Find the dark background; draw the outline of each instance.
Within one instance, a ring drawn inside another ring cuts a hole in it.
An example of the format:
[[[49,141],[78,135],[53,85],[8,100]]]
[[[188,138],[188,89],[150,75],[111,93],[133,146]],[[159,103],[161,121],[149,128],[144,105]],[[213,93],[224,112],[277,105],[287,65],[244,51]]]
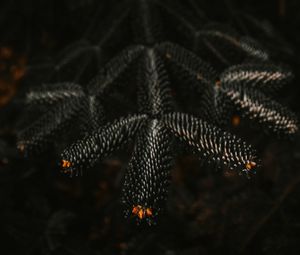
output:
[[[258,130],[246,135],[259,151],[263,165],[251,180],[227,172],[213,171],[191,156],[179,157],[172,172],[172,182],[166,212],[156,226],[149,227],[143,226],[136,227],[134,223],[124,218],[119,203],[120,181],[126,161],[118,158],[111,158],[101,163],[97,167],[81,177],[71,179],[60,175],[57,163],[50,150],[46,155],[26,161],[17,152],[15,145],[16,124],[20,115],[22,103],[22,95],[31,84],[25,68],[33,62],[46,61],[71,42],[79,38],[87,18],[83,14],[94,1],[38,1],[3,1],[0,5],[0,57],[0,206],[0,254],[164,254],[168,255],[219,254],[300,254],[300,204],[300,138],[298,134],[292,141],[279,140],[273,137],[263,136]],[[299,115],[300,49],[300,2],[296,0],[268,1],[232,1],[236,7],[270,21],[291,46],[294,52],[286,61],[294,70],[296,77],[292,84],[285,88],[281,95],[283,101]],[[214,0],[204,2],[210,17],[222,21],[230,17],[223,2]]]

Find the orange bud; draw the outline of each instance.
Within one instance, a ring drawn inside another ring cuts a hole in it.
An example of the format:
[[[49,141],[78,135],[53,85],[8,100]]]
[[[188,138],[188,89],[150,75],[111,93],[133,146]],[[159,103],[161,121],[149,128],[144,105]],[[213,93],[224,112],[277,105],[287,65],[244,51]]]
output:
[[[133,206],[132,213],[132,214],[137,216],[140,220],[144,219],[145,217],[149,217],[153,216],[153,213],[151,208],[146,208],[146,209],[143,207],[139,205],[135,206]]]
[[[231,122],[232,124],[232,126],[236,127],[240,125],[241,120],[239,116],[238,115],[234,115],[232,118]]]
[[[146,211],[146,216],[150,217],[153,216],[152,209],[151,208],[147,208]]]
[[[61,164],[63,168],[67,168],[71,167],[72,163],[68,161],[64,160],[63,159]]]
[[[256,168],[256,163],[251,161],[252,162],[250,162],[246,164],[246,169],[248,170],[252,170],[255,166]]]
[[[134,206],[133,205],[132,214],[137,215],[141,208],[140,206]]]
[[[142,209],[140,209],[138,213],[138,215],[139,219],[143,219],[145,216],[145,211]]]

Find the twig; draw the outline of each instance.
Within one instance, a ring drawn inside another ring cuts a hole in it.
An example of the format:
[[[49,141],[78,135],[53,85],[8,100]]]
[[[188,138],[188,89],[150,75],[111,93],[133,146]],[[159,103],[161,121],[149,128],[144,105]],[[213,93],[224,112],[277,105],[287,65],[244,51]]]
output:
[[[288,196],[290,194],[300,181],[300,176],[298,176],[298,177],[292,180],[287,186],[282,194],[279,198],[278,200],[267,214],[257,222],[252,229],[241,246],[241,247],[239,251],[241,254],[245,249],[251,242],[261,229],[277,211]]]

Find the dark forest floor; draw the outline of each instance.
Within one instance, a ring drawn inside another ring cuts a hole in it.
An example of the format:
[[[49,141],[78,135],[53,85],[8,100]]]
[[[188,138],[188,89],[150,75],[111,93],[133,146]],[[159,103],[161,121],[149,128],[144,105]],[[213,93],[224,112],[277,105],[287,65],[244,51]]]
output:
[[[2,62],[14,67],[10,73],[1,68],[0,87],[0,244],[0,254],[128,254],[164,254],[168,255],[221,254],[300,254],[300,134],[292,141],[283,141],[261,135],[259,131],[247,132],[248,138],[259,151],[262,161],[262,166],[254,177],[249,180],[230,172],[212,171],[192,156],[183,156],[177,159],[175,167],[172,172],[172,185],[165,214],[157,225],[152,227],[138,226],[124,218],[119,204],[120,182],[126,161],[114,158],[108,159],[84,176],[72,179],[60,175],[57,164],[50,151],[42,157],[31,160],[24,160],[17,152],[15,145],[15,126],[20,111],[15,94],[22,93],[26,90],[26,77],[24,70],[31,53],[37,55],[46,49],[50,52],[59,50],[73,39],[74,35],[68,29],[69,24],[62,18],[40,17],[36,15],[36,21],[42,19],[41,23],[29,28],[37,32],[27,33],[33,37],[26,38],[22,25],[20,30],[15,28],[21,25],[14,19],[4,28],[15,32],[6,32],[3,41],[0,40]],[[296,51],[290,63],[296,74],[295,80],[282,94],[283,100],[300,116],[300,1],[282,1],[283,7],[275,1],[248,1],[237,1],[243,8],[253,10],[259,15],[271,21]],[[34,1],[29,2],[37,7],[42,8]],[[216,9],[216,17],[223,10]],[[209,1],[212,6],[219,1]],[[35,42],[26,44],[30,40]]]

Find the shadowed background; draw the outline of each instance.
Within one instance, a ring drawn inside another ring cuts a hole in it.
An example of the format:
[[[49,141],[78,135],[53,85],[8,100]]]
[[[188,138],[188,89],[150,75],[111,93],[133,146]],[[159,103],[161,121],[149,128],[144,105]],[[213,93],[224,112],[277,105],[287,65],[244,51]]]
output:
[[[263,166],[253,178],[249,180],[228,172],[214,171],[191,156],[183,156],[177,159],[175,167],[172,171],[172,182],[166,213],[156,227],[138,227],[124,218],[119,203],[121,181],[127,157],[109,158],[81,177],[71,179],[60,175],[58,165],[50,150],[43,156],[29,161],[22,158],[15,148],[15,129],[20,112],[21,96],[32,81],[28,78],[27,67],[33,63],[44,63],[71,42],[78,39],[84,30],[89,17],[81,14],[89,12],[94,1],[32,1],[3,1],[0,5],[0,26],[1,30],[0,49],[0,210],[0,232],[1,252],[7,254],[164,254],[234,254],[299,254],[300,228],[299,212],[300,176],[300,139],[299,135],[292,141],[280,141],[253,131],[247,132],[248,137],[258,150],[262,159]],[[285,62],[290,64],[296,75],[295,80],[281,94],[282,100],[299,115],[300,47],[300,1],[223,1],[210,0],[203,4],[204,10],[217,21],[229,20],[232,15],[229,10],[233,8],[244,10],[254,15],[270,21],[291,46],[294,51]],[[234,128],[236,132],[243,132],[241,124]]]

